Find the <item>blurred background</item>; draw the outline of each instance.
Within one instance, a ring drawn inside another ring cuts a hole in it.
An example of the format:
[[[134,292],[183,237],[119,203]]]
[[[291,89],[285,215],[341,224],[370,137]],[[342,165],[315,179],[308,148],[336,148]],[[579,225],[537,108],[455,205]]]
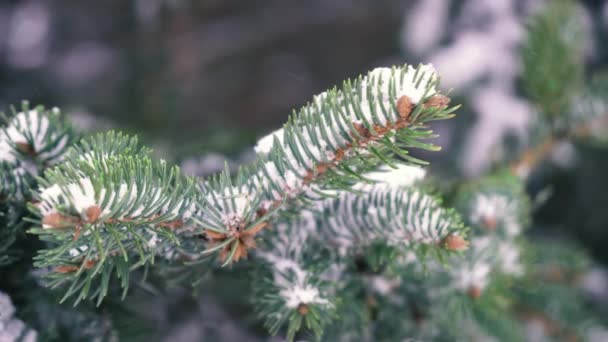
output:
[[[516,49],[523,37],[526,18],[543,1],[537,0],[319,0],[297,1],[273,0],[125,0],[83,1],[3,0],[0,4],[0,104],[2,108],[26,99],[49,106],[59,106],[76,117],[85,128],[103,128],[107,125],[117,126],[180,146],[192,144],[232,152],[254,142],[256,137],[280,125],[292,109],[299,107],[316,94],[348,77],[354,77],[376,66],[431,61],[442,72],[445,88],[454,88],[455,95],[475,93],[465,111],[476,114],[461,120],[482,120],[489,115],[509,129],[520,131],[526,122],[527,103],[510,95],[517,93],[518,57]],[[608,27],[608,7],[600,0],[581,1],[582,24],[593,37],[588,44],[589,68],[597,69],[606,62],[606,51],[600,42]],[[467,170],[480,167],[479,157],[468,156]],[[487,107],[495,101],[505,101],[496,112],[488,115]]]
[[[5,108],[24,99],[50,106],[59,106],[72,115],[86,128],[102,128],[113,125],[171,143],[179,147],[208,148],[224,152],[234,152],[255,141],[256,137],[280,125],[289,113],[318,93],[348,77],[354,77],[376,66],[424,62],[433,62],[443,76],[444,88],[454,88],[454,94],[470,95],[471,104],[465,108],[461,122],[483,120],[489,116],[510,130],[521,131],[525,125],[528,107],[524,100],[511,96],[517,94],[518,60],[517,48],[524,35],[526,19],[544,1],[538,0],[321,0],[296,1],[276,0],[125,0],[84,1],[2,0],[0,4],[0,106]],[[606,63],[606,45],[600,43],[608,28],[608,7],[600,0],[580,1],[581,21],[589,34],[587,57],[590,69],[595,71]],[[466,168],[469,172],[482,167],[481,157],[468,155]],[[504,105],[492,111],[487,108],[497,101]],[[479,136],[485,149],[491,144]]]
[[[224,160],[233,166],[251,160],[253,143],[260,137],[279,127],[290,113],[327,88],[381,65],[433,63],[442,76],[442,85],[462,107],[457,118],[435,125],[443,151],[424,157],[433,160],[430,171],[438,176],[475,178],[512,149],[526,145],[535,111],[522,88],[520,52],[529,19],[547,0],[108,0],[98,1],[40,0],[0,0],[0,109],[5,110],[27,98],[34,104],[61,107],[82,129],[91,131],[115,128],[138,134],[162,156],[180,163],[187,174],[208,175],[223,167]],[[565,236],[585,246],[599,262],[594,286],[607,297],[608,282],[604,265],[608,264],[608,199],[608,149],[591,143],[560,144],[546,164],[530,181],[531,194],[550,193],[537,212],[532,234]],[[585,72],[589,78],[602,75],[608,66],[608,2],[601,0],[580,0],[576,14],[584,39]],[[189,340],[179,334],[192,334],[189,329],[179,329],[167,340]],[[236,329],[225,328],[227,340],[239,339]],[[198,331],[201,320],[194,319],[185,326]]]

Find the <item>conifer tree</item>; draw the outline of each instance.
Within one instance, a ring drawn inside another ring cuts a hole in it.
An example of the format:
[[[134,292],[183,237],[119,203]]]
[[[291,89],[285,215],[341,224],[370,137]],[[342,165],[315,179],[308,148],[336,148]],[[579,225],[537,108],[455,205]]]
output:
[[[270,334],[283,336],[288,340],[481,340],[522,341],[529,322],[541,322],[545,339],[591,340],[607,334],[603,321],[583,304],[582,295],[572,283],[591,263],[583,250],[569,243],[556,244],[527,236],[536,200],[526,191],[526,181],[560,140],[597,139],[606,132],[606,94],[584,79],[580,49],[560,24],[572,19],[561,1],[533,20],[523,52],[523,83],[539,111],[527,146],[514,157],[499,161],[492,171],[476,180],[439,180],[426,175],[426,161],[414,155],[417,150],[437,151],[433,122],[453,118],[460,107],[440,90],[440,76],[431,65],[380,67],[320,94],[290,116],[285,125],[257,142],[255,161],[204,179],[188,176],[141,144],[136,137],[113,131],[91,135],[76,130],[58,108],[33,107],[27,102],[3,115],[0,136],[0,272],[8,279],[0,294],[0,340],[133,340],[156,334],[151,328],[137,329],[138,316],[126,314],[125,307],[141,290],[161,297],[170,283],[199,289],[213,282],[230,289],[231,278],[248,277],[230,296],[241,299]],[[557,61],[553,55],[564,56],[566,64]]]

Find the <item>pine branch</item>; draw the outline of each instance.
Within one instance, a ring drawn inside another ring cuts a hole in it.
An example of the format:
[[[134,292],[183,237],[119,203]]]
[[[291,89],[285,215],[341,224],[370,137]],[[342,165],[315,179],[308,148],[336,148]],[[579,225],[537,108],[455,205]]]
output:
[[[76,138],[76,134],[73,128],[57,108],[46,110],[41,105],[30,110],[28,102],[23,102],[21,112],[17,113],[14,109],[11,114],[0,113],[0,123],[5,124],[0,130],[0,161],[21,165],[29,172],[35,175],[40,170],[59,161],[67,149]],[[27,165],[28,161],[31,165]]]
[[[276,226],[276,233],[268,237],[262,250],[256,254],[268,263],[270,274],[256,274],[254,283],[259,284],[255,299],[260,315],[266,319],[266,325],[275,334],[284,322],[289,322],[288,338],[293,339],[294,335],[302,326],[303,321],[319,338],[323,327],[333,318],[340,294],[340,259],[364,247],[380,242],[404,251],[416,251],[418,260],[424,260],[424,256],[431,251],[463,251],[467,245],[464,239],[465,229],[457,215],[452,211],[440,208],[438,201],[416,189],[392,188],[380,184],[369,188],[368,192],[363,194],[342,193],[337,199],[326,199],[312,212],[295,222],[286,222]],[[320,260],[319,255],[324,249],[332,259]]]
[[[39,191],[36,195],[38,202],[30,208],[39,218],[34,222],[39,226],[29,230],[50,244],[48,248],[39,252],[35,263],[36,267],[50,267],[54,270],[49,275],[51,287],[70,285],[63,300],[75,295],[77,302],[88,297],[96,297],[99,304],[107,292],[112,272],[121,279],[121,286],[127,290],[129,271],[153,263],[156,252],[166,244],[177,244],[174,229],[181,227],[190,207],[192,181],[185,179],[176,167],[171,168],[163,161],[152,160],[148,155],[148,151],[137,146],[136,140],[113,132],[82,141],[67,154],[73,158],[46,171]],[[121,152],[112,156],[111,152]]]
[[[523,274],[523,268],[518,240],[529,221],[531,204],[525,190],[523,181],[507,171],[501,171],[464,186],[459,191],[454,201],[456,207],[471,229],[471,250],[465,253],[468,263],[457,264],[453,265],[455,280],[460,288],[466,291],[474,298],[479,298],[485,289],[494,278],[493,274],[516,276]]]
[[[340,89],[335,88],[316,96],[313,101],[291,116],[282,129],[262,139],[256,147],[259,158],[254,164],[241,170],[235,185],[229,184],[227,176],[209,186],[210,190],[204,195],[194,220],[203,230],[208,239],[212,241],[209,251],[221,250],[221,258],[227,264],[244,256],[253,245],[249,241],[268,224],[275,212],[287,210],[295,205],[317,200],[323,189],[350,189],[355,183],[365,180],[363,173],[384,164],[394,165],[396,158],[402,158],[411,163],[426,163],[409,155],[409,148],[436,150],[440,148],[420,141],[435,137],[426,125],[431,121],[451,118],[457,107],[448,108],[449,99],[437,92],[438,78],[432,66],[422,65],[416,68],[406,65],[398,68],[379,68],[353,81],[345,81]],[[236,207],[236,198],[242,203],[246,202],[246,207]]]
[[[46,167],[60,160],[68,146],[75,138],[75,133],[72,127],[58,109],[46,110],[40,106],[30,109],[28,102],[23,102],[22,111],[18,113],[13,109],[9,115],[0,112],[0,244],[0,264],[6,264],[18,260],[17,256],[25,253],[12,246],[15,242],[23,237],[23,231],[26,225],[22,220],[26,209],[26,202],[31,196],[31,191],[35,186],[36,182],[35,177]]]
[[[524,151],[520,157],[511,164],[514,173],[524,178],[562,142],[570,139],[591,138],[603,129],[604,136],[608,125],[608,110],[605,99],[605,90],[598,92],[596,82],[592,82],[588,90],[584,84],[583,66],[584,52],[581,43],[582,39],[574,2],[567,0],[552,1],[544,11],[534,17],[528,29],[527,40],[522,52],[523,70],[523,81],[530,98],[540,111],[539,121],[536,125],[549,133],[535,145]]]
[[[33,178],[25,169],[14,164],[4,161],[0,161],[0,202],[9,203],[23,203],[23,195],[27,194],[33,183]]]
[[[577,104],[576,108],[572,110],[573,116],[578,117],[581,122],[562,132],[556,132],[550,135],[537,144],[522,152],[520,156],[516,160],[511,163],[511,169],[514,174],[524,179],[542,162],[547,159],[559,144],[566,141],[591,139],[605,133],[608,122],[608,109],[596,102],[594,107]],[[601,111],[597,111],[599,106]]]
[[[405,174],[415,169],[398,164],[398,158],[417,164],[425,162],[409,156],[409,148],[439,149],[422,141],[434,136],[427,126],[430,121],[451,118],[456,107],[448,108],[449,98],[437,93],[438,78],[431,66],[410,67],[406,65],[400,68],[379,68],[354,81],[346,81],[340,90],[334,89],[319,95],[298,113],[293,115],[281,131],[258,145],[259,160],[232,177],[228,171],[200,183],[197,191],[191,193],[192,181],[181,176],[178,170],[152,158],[148,149],[139,147],[136,140],[113,132],[82,140],[67,151],[63,150],[67,135],[53,133],[64,128],[53,112],[37,115],[16,126],[21,133],[33,128],[38,133],[45,130],[44,139],[24,133],[26,144],[10,145],[22,158],[25,152],[37,158],[41,170],[60,159],[65,161],[45,171],[31,208],[36,217],[31,233],[37,234],[49,246],[37,254],[35,266],[52,269],[48,276],[51,287],[67,287],[63,301],[74,296],[77,303],[86,298],[96,298],[99,304],[106,294],[113,274],[117,276],[126,293],[129,283],[129,273],[134,269],[151,265],[158,254],[172,258],[178,253],[194,260],[217,251],[225,265],[246,257],[250,248],[256,247],[256,235],[276,219],[275,213],[288,214],[289,209],[316,202],[322,218],[316,221],[319,236],[331,236],[327,241],[361,243],[360,235],[371,240],[380,240],[401,248],[459,250],[465,248],[464,228],[452,211],[442,209],[433,198],[415,191],[379,189],[361,183],[378,181],[386,170],[378,167],[386,164]],[[415,175],[407,179],[393,180],[394,185],[411,183],[420,177]],[[199,247],[201,234],[210,244],[201,255]],[[377,215],[348,218],[355,211],[361,213],[375,211]],[[314,321],[305,321],[319,333],[321,327]],[[358,191],[370,191],[365,195],[344,192],[352,188]],[[340,222],[326,221],[331,214],[341,218]],[[351,225],[353,230],[347,234],[340,225]],[[331,200],[331,192],[339,191],[339,199]],[[189,242],[178,247],[179,241]]]
[[[583,77],[583,64],[584,53],[581,41],[580,25],[577,21],[575,2],[569,0],[557,0],[550,3],[545,10],[535,16],[528,27],[527,40],[522,50],[523,77],[524,85],[529,96],[539,107],[542,114],[550,121],[556,119],[569,109],[572,100],[581,88]]]

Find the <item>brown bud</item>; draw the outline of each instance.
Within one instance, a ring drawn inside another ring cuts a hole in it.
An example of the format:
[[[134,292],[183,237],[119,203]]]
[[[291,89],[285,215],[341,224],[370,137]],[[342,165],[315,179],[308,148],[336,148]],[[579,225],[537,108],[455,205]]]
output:
[[[314,175],[312,171],[308,170],[306,174],[303,179],[304,184],[309,184],[314,179]]]
[[[233,256],[233,257],[232,261],[237,262],[242,259],[247,259],[248,255],[248,247],[244,244],[243,244],[241,240],[238,240],[236,250]]]
[[[482,222],[483,227],[490,231],[493,231],[497,229],[498,223],[495,217],[483,217]]]
[[[90,269],[94,267],[96,263],[96,261],[94,260],[86,260],[84,263],[84,268],[86,269]]]
[[[482,294],[482,290],[479,287],[475,286],[471,286],[468,291],[468,295],[472,298],[474,299],[478,299],[480,298]]]
[[[42,222],[43,226],[47,226],[51,228],[56,228],[58,229],[73,226],[74,222],[68,217],[61,214],[57,212],[54,212],[47,215],[42,218]]]
[[[256,248],[257,244],[256,245],[255,237],[251,235],[244,235],[246,236],[242,236],[240,240],[243,245],[248,248]]]
[[[340,148],[338,148],[335,152],[335,158],[334,158],[336,162],[337,162],[341,161],[344,157],[345,156],[345,152],[344,149]]]
[[[227,234],[226,233],[222,233],[210,230],[206,230],[205,233],[207,237],[208,238],[212,240],[221,241],[227,238]]]
[[[355,122],[353,125],[355,129],[360,136],[364,138],[369,138],[371,137],[371,133],[370,132],[363,124]]]
[[[101,213],[101,209],[98,205],[94,205],[87,208],[85,214],[88,222],[91,223],[95,222],[100,217]]]
[[[17,142],[15,144],[18,150],[22,153],[29,156],[35,156],[36,154],[34,147],[29,144],[25,142]]]
[[[258,208],[260,209],[257,209],[256,213],[258,218],[265,216],[268,212],[268,210],[263,208]]]
[[[424,103],[424,107],[427,108],[434,108],[443,109],[447,108],[447,107],[451,100],[450,98],[444,95],[438,94],[436,94],[430,98]]]
[[[300,303],[297,309],[299,314],[303,316],[307,315],[309,312],[309,308],[306,304],[302,303]]]
[[[318,163],[316,167],[317,174],[323,174],[327,171],[328,165],[325,163]]]
[[[73,265],[60,265],[55,268],[54,271],[58,273],[70,273],[74,272],[78,270],[78,267]]]
[[[172,229],[180,228],[180,227],[184,226],[184,224],[183,220],[177,219],[177,220],[161,222],[157,224],[160,227]]]
[[[218,256],[218,258],[222,263],[226,261],[230,253],[230,248],[228,247],[232,245],[230,243],[229,245],[224,247],[220,252]]]
[[[458,235],[452,234],[448,235],[443,241],[443,246],[447,249],[451,251],[461,251],[467,249],[469,244],[465,239]]]
[[[374,131],[379,135],[383,135],[390,131],[392,129],[388,126],[386,126],[374,125]]]
[[[399,98],[397,102],[397,110],[401,118],[406,119],[408,118],[414,106],[414,105],[410,99],[410,98],[404,95]]]

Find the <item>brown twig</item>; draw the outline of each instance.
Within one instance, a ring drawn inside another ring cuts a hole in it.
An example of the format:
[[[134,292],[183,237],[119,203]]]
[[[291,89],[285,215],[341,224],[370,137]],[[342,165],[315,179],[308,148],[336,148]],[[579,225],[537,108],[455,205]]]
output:
[[[548,137],[539,144],[528,149],[523,152],[518,159],[511,164],[511,169],[514,174],[522,178],[526,178],[530,171],[537,167],[538,164],[549,156],[561,142],[571,139],[579,139],[591,136],[593,127],[597,125],[608,125],[608,114],[598,118],[595,120],[576,126],[564,135],[562,137],[555,134]]]
[[[375,125],[369,128],[360,123],[352,123],[354,130],[351,134],[354,141],[350,142],[334,151],[334,156],[332,160],[319,163],[307,171],[303,179],[303,186],[299,189],[283,189],[286,193],[295,190],[301,193],[305,191],[306,187],[319,179],[327,172],[338,167],[342,160],[357,148],[382,139],[389,133],[402,129],[412,124],[409,119],[414,106],[411,100],[406,96],[401,96],[396,103],[398,118],[395,122],[390,122],[383,126]],[[234,248],[233,260],[236,261],[247,256],[248,249],[255,247],[254,235],[268,226],[266,221],[254,227],[244,231],[246,224],[242,223],[243,227],[226,227],[227,231],[220,233],[210,230],[206,230],[206,236],[211,242],[211,248],[229,239],[235,240],[223,247],[219,259],[225,262]],[[428,99],[422,106],[426,108],[446,108],[451,100],[446,96],[438,94]],[[464,239],[458,236],[449,236],[447,241],[443,241],[446,248],[454,250],[459,250],[466,247]],[[270,208],[276,208],[284,203],[284,197],[271,202]],[[259,208],[256,220],[266,214],[267,208]]]

